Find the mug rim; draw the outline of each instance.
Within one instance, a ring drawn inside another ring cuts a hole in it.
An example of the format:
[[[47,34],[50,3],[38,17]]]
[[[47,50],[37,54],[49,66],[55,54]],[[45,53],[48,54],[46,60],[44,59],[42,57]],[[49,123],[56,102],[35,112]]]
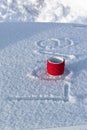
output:
[[[63,63],[65,60],[63,57],[57,57],[56,55],[55,57],[50,57],[50,58],[48,58],[48,60],[47,60],[49,63],[52,63],[52,64],[60,64]],[[57,60],[55,61],[55,60]],[[56,61],[58,61],[56,62]]]

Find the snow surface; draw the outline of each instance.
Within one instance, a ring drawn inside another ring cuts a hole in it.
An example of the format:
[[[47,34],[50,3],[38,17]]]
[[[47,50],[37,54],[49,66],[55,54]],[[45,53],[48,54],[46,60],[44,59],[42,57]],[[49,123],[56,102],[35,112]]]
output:
[[[27,1],[21,0],[0,0],[0,22],[4,22],[2,21],[9,22],[16,22],[23,21],[23,22],[27,21],[32,22],[32,21],[39,22],[52,22],[73,23],[78,23],[87,24],[87,0],[25,0]]]
[[[75,24],[55,24],[47,23],[49,24],[29,23],[22,23],[18,24],[10,23],[4,23],[0,25],[0,130],[25,130],[39,128],[49,128],[65,126],[83,125],[87,124],[87,26],[83,25]],[[65,72],[62,76],[58,77],[52,77],[47,74],[46,69],[46,59],[52,56],[61,56],[65,58],[66,64]]]

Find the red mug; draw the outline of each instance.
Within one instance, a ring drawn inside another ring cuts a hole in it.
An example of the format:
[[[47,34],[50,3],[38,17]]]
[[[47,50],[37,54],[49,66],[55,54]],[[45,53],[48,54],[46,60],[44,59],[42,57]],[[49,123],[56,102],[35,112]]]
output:
[[[53,76],[58,76],[63,74],[64,73],[65,63],[65,59],[61,57],[50,57],[47,61],[47,73]]]

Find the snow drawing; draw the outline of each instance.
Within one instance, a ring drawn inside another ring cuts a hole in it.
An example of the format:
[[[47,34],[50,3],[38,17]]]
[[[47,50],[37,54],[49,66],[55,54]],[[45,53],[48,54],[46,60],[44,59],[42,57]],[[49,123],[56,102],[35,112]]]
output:
[[[9,30],[9,33],[5,33],[2,25],[2,31],[1,38],[3,42],[5,41],[5,47],[2,48],[0,52],[0,113],[0,129],[3,130],[8,128],[12,129],[19,129],[23,130],[32,129],[51,128],[71,126],[78,126],[87,124],[87,27],[77,27],[72,24],[46,24],[47,26],[45,30],[43,25],[40,24],[40,29],[42,25],[43,26],[42,31],[40,30],[37,34],[32,32],[32,36],[29,35],[31,30],[29,30],[32,24],[33,29],[37,30],[36,28],[38,23],[28,24],[24,23],[19,26],[13,23],[11,26],[12,27],[10,30],[10,23],[9,26],[6,30]],[[52,56],[64,57],[66,62],[65,73],[58,77],[49,76],[46,71],[46,65],[47,59]],[[10,34],[11,34],[12,41],[10,41],[8,41]],[[6,27],[9,24],[4,24],[6,29]],[[6,45],[7,41],[11,43],[7,44]],[[16,37],[19,35],[20,33],[20,37]],[[7,40],[3,41],[3,38]],[[14,45],[12,42],[15,41]],[[15,31],[13,34],[13,29]],[[21,31],[23,33],[21,36]],[[31,37],[26,37],[28,35]],[[20,40],[21,37],[24,38]],[[39,24],[38,27],[39,30]]]

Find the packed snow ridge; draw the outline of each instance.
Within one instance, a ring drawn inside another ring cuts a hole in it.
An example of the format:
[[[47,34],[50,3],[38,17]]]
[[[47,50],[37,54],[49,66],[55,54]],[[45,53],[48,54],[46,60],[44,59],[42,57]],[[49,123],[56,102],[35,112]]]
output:
[[[9,22],[13,21],[17,22],[21,21],[32,22],[55,22],[70,23],[70,22],[74,23],[78,23],[87,24],[87,9],[86,4],[87,6],[87,0],[84,0],[84,3],[83,0],[66,0],[68,1],[64,0],[25,0],[27,1],[21,0],[0,0],[0,22],[7,21],[5,22],[9,21]]]

